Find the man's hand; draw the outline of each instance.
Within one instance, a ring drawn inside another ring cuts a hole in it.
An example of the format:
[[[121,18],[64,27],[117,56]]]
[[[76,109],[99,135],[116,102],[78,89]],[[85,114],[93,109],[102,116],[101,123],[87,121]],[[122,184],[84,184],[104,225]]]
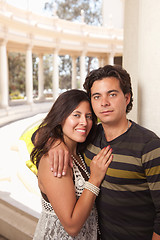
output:
[[[51,167],[51,171],[53,171],[54,175],[54,176],[61,177],[62,175],[64,176],[66,174],[69,164],[72,168],[73,166],[73,164],[71,156],[67,147],[61,140],[57,140],[52,146],[48,153],[50,163]]]

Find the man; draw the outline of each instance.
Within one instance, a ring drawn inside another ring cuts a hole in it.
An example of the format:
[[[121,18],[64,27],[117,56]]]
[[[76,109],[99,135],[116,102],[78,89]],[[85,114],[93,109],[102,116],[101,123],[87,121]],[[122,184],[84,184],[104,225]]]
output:
[[[97,200],[97,206],[102,240],[160,240],[160,139],[152,132],[138,125],[134,122],[127,119],[127,114],[132,108],[132,92],[130,76],[124,69],[119,66],[106,65],[102,68],[97,69],[90,72],[85,81],[84,86],[91,100],[93,109],[101,124],[98,125],[95,140],[88,147],[84,154],[86,163],[89,166],[91,159],[102,149],[109,144],[113,150],[113,160],[108,169],[104,180],[101,186],[101,192]],[[54,163],[54,171],[61,171],[63,164],[63,158],[67,161],[69,154],[65,149],[63,152],[60,144],[59,149],[53,148],[49,155],[52,161],[53,154],[56,161]],[[58,160],[60,165],[58,170],[57,164]],[[66,162],[65,167],[64,171],[66,171]]]

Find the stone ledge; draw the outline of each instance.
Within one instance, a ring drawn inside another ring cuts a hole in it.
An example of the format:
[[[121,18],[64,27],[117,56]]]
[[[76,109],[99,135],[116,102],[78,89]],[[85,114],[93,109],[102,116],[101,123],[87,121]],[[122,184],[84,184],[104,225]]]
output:
[[[50,109],[53,103],[53,101],[49,101],[51,102],[32,103],[34,104],[28,105],[27,104],[15,106],[11,106],[7,108],[0,108],[0,127],[1,127],[9,123],[25,118],[33,116],[36,114],[41,113],[48,112]]]
[[[1,199],[0,200],[0,234],[10,240],[29,240],[33,239],[33,237],[38,220],[38,218],[34,217],[31,215],[8,203]]]

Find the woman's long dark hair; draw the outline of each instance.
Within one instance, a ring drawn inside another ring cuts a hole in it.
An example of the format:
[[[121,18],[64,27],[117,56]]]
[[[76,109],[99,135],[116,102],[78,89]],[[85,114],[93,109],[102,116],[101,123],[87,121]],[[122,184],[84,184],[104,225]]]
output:
[[[51,147],[54,141],[57,139],[63,140],[62,124],[65,120],[74,110],[81,102],[85,101],[89,102],[91,106],[90,100],[86,92],[85,92],[81,90],[73,89],[65,92],[59,96],[53,105],[46,117],[40,125],[36,132],[34,136],[34,148],[31,153],[31,159],[34,164],[38,167],[41,157],[47,153]],[[77,151],[82,153],[93,137],[95,131],[96,123],[96,117],[91,107],[93,123],[91,130],[84,143],[79,143],[77,149]]]

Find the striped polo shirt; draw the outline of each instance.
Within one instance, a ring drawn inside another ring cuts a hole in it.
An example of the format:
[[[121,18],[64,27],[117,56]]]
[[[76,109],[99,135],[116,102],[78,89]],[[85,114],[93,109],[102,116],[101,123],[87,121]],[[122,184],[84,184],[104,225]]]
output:
[[[107,171],[104,179],[101,185],[101,190],[96,202],[99,216],[99,223],[102,236],[102,240],[151,240],[153,232],[155,232],[160,235],[160,138],[154,133],[148,130],[135,123],[133,121],[131,126],[124,134],[109,142],[106,141],[103,128],[101,124],[98,125],[97,130],[96,137],[92,144],[89,145],[84,155],[87,166],[89,167],[91,160],[100,150],[108,145],[112,146],[113,152],[113,159]]]

